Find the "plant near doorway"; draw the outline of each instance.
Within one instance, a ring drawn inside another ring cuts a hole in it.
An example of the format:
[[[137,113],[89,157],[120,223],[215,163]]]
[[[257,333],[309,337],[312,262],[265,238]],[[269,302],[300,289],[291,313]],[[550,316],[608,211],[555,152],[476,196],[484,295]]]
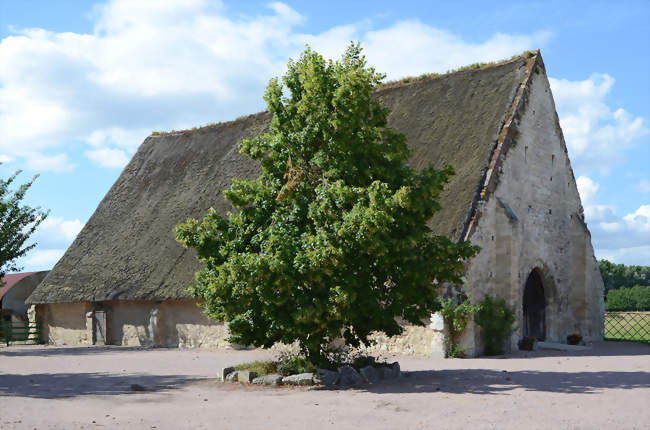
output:
[[[479,309],[476,315],[476,322],[482,327],[482,331],[486,355],[498,355],[504,352],[505,343],[512,331],[512,327],[515,320],[515,314],[506,304],[504,299],[495,299],[490,296],[486,296],[482,303],[479,305]]]

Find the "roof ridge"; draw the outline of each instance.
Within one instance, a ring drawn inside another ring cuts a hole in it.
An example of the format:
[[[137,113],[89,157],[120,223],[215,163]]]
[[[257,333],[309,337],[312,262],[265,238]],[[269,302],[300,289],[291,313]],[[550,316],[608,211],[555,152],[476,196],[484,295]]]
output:
[[[486,201],[496,187],[499,175],[499,169],[502,163],[503,157],[514,140],[514,137],[517,131],[517,120],[526,100],[524,96],[527,91],[531,81],[531,77],[535,68],[541,66],[544,70],[544,65],[541,56],[540,49],[532,51],[526,51],[534,54],[527,58],[526,69],[514,97],[509,109],[505,113],[502,127],[499,132],[480,186],[476,194],[470,210],[464,228],[460,236],[460,240],[468,240],[478,219],[481,214],[479,210],[479,203]]]
[[[528,60],[539,55],[540,51],[538,48],[533,50],[527,50],[518,55],[514,55],[510,58],[491,62],[474,63],[449,70],[444,73],[426,73],[418,76],[410,77],[405,77],[401,79],[387,82],[378,85],[376,91],[381,91],[428,80],[434,80],[444,78],[461,73],[468,73],[485,70],[506,65],[523,59]]]
[[[492,62],[474,63],[454,69],[448,71],[444,73],[427,73],[413,77],[405,77],[399,80],[391,81],[378,85],[375,89],[376,93],[424,81],[445,78],[449,76],[461,73],[469,73],[488,69],[503,66],[522,59],[529,59],[539,55],[539,49],[525,51],[521,54],[513,56],[507,59]],[[164,131],[153,131],[150,136],[155,137],[162,136],[191,134],[223,126],[230,126],[253,117],[259,116],[269,113],[265,110],[259,112],[240,116],[232,120],[221,121],[187,129]]]

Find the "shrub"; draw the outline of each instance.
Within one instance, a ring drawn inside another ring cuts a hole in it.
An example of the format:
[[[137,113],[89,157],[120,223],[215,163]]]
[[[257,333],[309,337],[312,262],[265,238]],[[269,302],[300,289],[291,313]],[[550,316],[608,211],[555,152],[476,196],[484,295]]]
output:
[[[441,300],[441,308],[440,312],[448,330],[449,339],[447,345],[447,355],[450,357],[464,357],[464,349],[459,347],[458,343],[461,336],[471,318],[479,307],[471,305],[469,299],[465,296],[460,296]]]
[[[504,345],[506,340],[510,335],[515,318],[514,312],[507,306],[504,299],[494,299],[490,296],[486,296],[483,302],[482,302],[476,315],[476,320],[483,330],[483,338],[485,346],[485,355],[497,355],[504,353]]]
[[[620,288],[607,291],[606,310],[611,311],[637,311],[650,310],[650,286],[645,286],[637,285],[630,288]]]

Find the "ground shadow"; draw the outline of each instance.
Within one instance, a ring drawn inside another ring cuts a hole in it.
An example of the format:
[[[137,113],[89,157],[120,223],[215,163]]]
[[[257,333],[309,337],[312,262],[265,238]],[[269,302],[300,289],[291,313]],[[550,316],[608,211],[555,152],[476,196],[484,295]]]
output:
[[[457,394],[505,394],[516,389],[554,393],[565,393],[569,394],[582,393],[586,394],[595,393],[604,389],[625,389],[646,388],[650,387],[650,373],[641,371],[631,372],[600,371],[594,372],[579,372],[505,371],[478,369],[457,369],[453,370],[423,371],[408,372],[397,380],[391,381],[383,381],[374,385],[363,385],[362,390],[379,394],[386,393],[414,393],[441,392]]]
[[[650,343],[622,341],[597,341],[592,344],[590,349],[579,351],[561,351],[549,349],[539,349],[535,351],[515,351],[504,356],[494,357],[483,356],[477,359],[504,358],[524,358],[528,357],[569,356],[579,357],[580,356],[625,356],[650,355]]]
[[[0,374],[0,397],[12,396],[50,399],[71,397],[87,395],[117,395],[131,393],[136,393],[163,391],[178,388],[186,384],[203,379],[177,375],[118,375],[103,373],[59,373],[55,374],[31,374],[27,375],[11,374]]]
[[[111,353],[118,353],[138,351],[151,351],[159,348],[135,346],[134,347],[124,346],[90,346],[72,347],[50,346],[43,346],[27,345],[25,346],[15,346],[4,348],[0,348],[0,356],[11,357],[38,357],[59,356],[72,355],[76,356],[85,355],[93,355]]]

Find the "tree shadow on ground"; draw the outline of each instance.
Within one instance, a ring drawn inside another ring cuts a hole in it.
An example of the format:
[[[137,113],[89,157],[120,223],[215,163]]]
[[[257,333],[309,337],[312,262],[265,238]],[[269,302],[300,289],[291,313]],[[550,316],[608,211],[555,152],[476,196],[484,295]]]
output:
[[[11,374],[0,374],[0,397],[14,396],[51,399],[90,395],[116,395],[134,393],[158,392],[178,388],[189,383],[203,379],[177,375],[154,375],[132,374],[118,375],[103,373],[59,373],[55,374],[31,374],[27,375]]]
[[[119,353],[139,351],[153,351],[159,349],[154,347],[104,346],[91,346],[71,347],[49,346],[38,346],[28,345],[30,346],[12,347],[4,348],[0,349],[0,357],[38,357],[59,356],[72,355],[76,356],[85,355],[93,355],[109,353]]]
[[[514,351],[504,356],[491,357],[487,356],[480,357],[477,359],[505,358],[512,359],[534,357],[559,357],[600,356],[629,356],[646,355],[650,356],[650,344],[638,342],[618,341],[597,341],[592,344],[590,349],[579,351],[562,351],[550,349],[539,349],[535,351]]]
[[[646,388],[650,387],[650,373],[641,371],[629,372],[606,371],[588,372],[505,371],[479,369],[448,370],[408,372],[397,380],[391,381],[383,381],[377,384],[363,386],[362,390],[379,394],[392,393],[422,393],[439,392],[457,394],[506,394],[517,389],[523,389],[527,391],[538,391],[551,393],[582,394],[596,393],[605,389],[625,389]]]

